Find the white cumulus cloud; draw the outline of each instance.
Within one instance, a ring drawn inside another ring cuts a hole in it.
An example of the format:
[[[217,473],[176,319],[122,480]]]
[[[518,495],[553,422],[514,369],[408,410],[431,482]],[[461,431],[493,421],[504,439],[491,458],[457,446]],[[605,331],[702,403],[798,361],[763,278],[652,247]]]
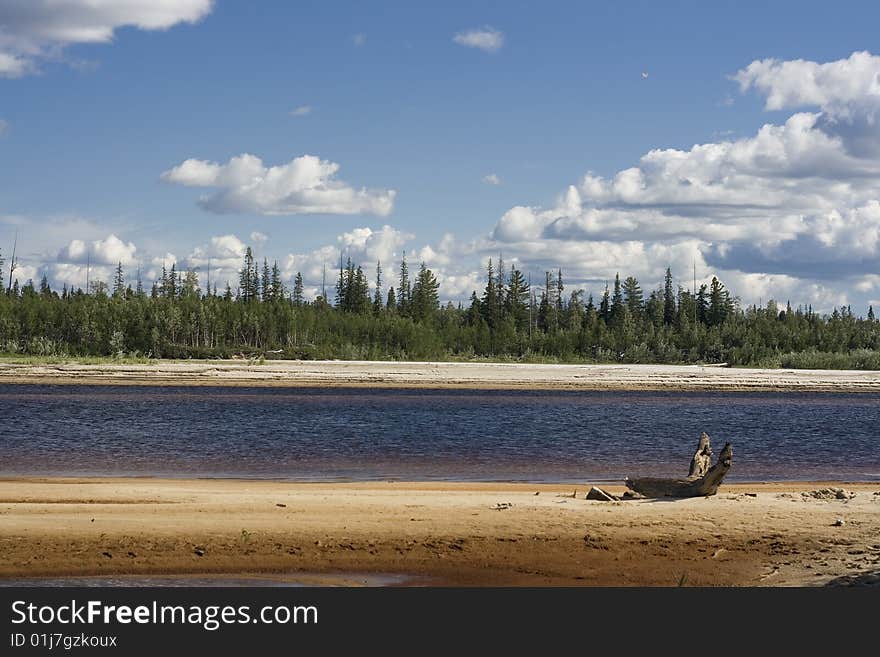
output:
[[[354,188],[335,178],[341,165],[310,155],[297,157],[285,164],[266,167],[259,157],[249,154],[234,156],[224,164],[195,159],[189,159],[162,174],[161,179],[166,182],[192,186],[217,188],[216,192],[201,197],[198,204],[205,209],[217,213],[253,213],[267,215],[327,214],[371,214],[386,216],[392,212],[396,190]]]
[[[721,271],[730,281],[766,291],[769,280],[783,290],[826,305],[847,298],[847,289],[875,269],[880,255],[880,57],[856,52],[850,58],[828,63],[758,60],[732,76],[744,91],[754,89],[765,96],[768,110],[798,109],[782,123],[762,125],[752,136],[694,145],[687,149],[658,149],[649,151],[634,165],[606,178],[589,172],[576,184],[569,186],[550,207],[513,206],[497,222],[484,248],[510,254],[538,267],[560,265],[587,280],[608,276],[613,270],[644,275],[646,284],[655,284],[668,264],[696,262],[699,277]]]
[[[487,27],[462,31],[454,35],[453,40],[456,43],[463,46],[477,48],[490,53],[494,53],[500,50],[504,43],[504,37],[503,33],[491,27]]]
[[[115,265],[120,262],[124,265],[134,263],[136,248],[132,242],[125,243],[115,235],[111,234],[106,238],[88,242],[80,239],[73,239],[68,244],[58,251],[56,259],[58,263],[75,264],[91,263],[97,265]]]
[[[36,71],[40,61],[50,57],[57,58],[65,46],[73,44],[94,43],[105,43],[112,40],[117,29],[130,26],[143,30],[166,30],[180,23],[195,23],[212,11],[213,0],[4,0],[0,5],[0,76],[15,78]]]
[[[486,175],[482,178],[482,182],[492,185],[496,186],[502,184],[502,180],[496,173],[491,173]]]

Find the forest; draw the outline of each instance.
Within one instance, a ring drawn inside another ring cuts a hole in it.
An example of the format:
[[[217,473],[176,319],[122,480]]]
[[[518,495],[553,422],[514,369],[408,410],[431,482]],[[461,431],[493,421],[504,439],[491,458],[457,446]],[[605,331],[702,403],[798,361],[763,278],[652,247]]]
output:
[[[147,289],[138,278],[130,282],[120,262],[111,282],[91,280],[87,288],[52,290],[47,280],[22,284],[14,277],[14,261],[0,285],[0,351],[5,356],[60,358],[92,356],[135,359],[246,358],[380,360],[488,360],[524,362],[718,364],[733,366],[834,369],[880,369],[880,325],[871,307],[860,317],[849,307],[835,308],[831,314],[818,314],[809,306],[783,306],[774,301],[743,307],[718,278],[691,290],[675,284],[668,268],[663,287],[645,292],[636,278],[617,276],[596,299],[580,289],[566,290],[562,270],[547,271],[538,286],[517,269],[489,259],[483,289],[472,293],[469,303],[440,303],[438,278],[424,263],[412,273],[404,257],[391,285],[385,285],[381,263],[368,274],[350,261],[339,266],[334,288],[311,299],[304,298],[302,274],[297,274],[291,289],[284,285],[278,263],[258,265],[248,247],[236,287],[201,287],[197,271],[178,272],[174,265]]]

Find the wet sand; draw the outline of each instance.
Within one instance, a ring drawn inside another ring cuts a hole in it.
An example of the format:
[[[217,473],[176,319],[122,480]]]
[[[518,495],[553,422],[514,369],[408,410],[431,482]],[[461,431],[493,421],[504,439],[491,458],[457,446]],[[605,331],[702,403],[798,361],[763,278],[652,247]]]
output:
[[[612,585],[674,586],[679,585],[764,586],[821,585],[842,578],[875,582],[880,572],[880,483],[765,483],[726,485],[712,498],[594,502],[583,499],[589,486],[486,483],[287,483],[278,481],[30,478],[0,480],[0,578],[137,575],[226,576],[258,575],[308,583],[388,581],[410,584],[547,586]],[[806,498],[800,493],[827,486],[843,487],[858,494],[848,501]],[[621,493],[620,485],[605,489]]]
[[[262,364],[231,360],[218,361],[163,361],[153,364],[73,364],[42,365],[0,363],[0,383],[51,383],[219,385],[316,386],[377,386],[419,388],[466,388],[582,390],[773,391],[880,392],[880,371],[805,370],[781,370],[669,365],[545,365],[539,364],[340,361],[266,361]]]

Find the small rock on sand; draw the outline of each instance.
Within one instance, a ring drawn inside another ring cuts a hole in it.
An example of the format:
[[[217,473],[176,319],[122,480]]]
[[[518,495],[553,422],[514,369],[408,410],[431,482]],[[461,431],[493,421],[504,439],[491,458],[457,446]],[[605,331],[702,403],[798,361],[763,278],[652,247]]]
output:
[[[851,492],[841,488],[824,488],[802,493],[802,497],[823,500],[848,500],[853,498],[857,495],[855,492]]]

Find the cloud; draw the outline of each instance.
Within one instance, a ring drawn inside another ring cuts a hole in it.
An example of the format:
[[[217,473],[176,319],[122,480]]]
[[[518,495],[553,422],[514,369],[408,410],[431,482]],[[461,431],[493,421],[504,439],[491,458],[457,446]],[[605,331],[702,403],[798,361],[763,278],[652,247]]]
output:
[[[372,286],[375,278],[375,269],[377,262],[381,262],[384,272],[384,281],[383,286],[386,290],[389,285],[395,285],[397,268],[403,253],[403,248],[415,236],[388,225],[384,225],[380,228],[360,227],[340,234],[336,240],[336,244],[323,246],[306,253],[290,253],[284,260],[283,272],[286,279],[292,282],[297,272],[302,273],[306,285],[315,291],[319,291],[326,266],[326,282],[329,289],[333,287],[340,261],[345,262],[350,258],[355,266],[362,266]]]
[[[252,242],[259,244],[263,243],[267,241],[268,237],[267,235],[258,231],[254,231],[250,233],[250,238]]]
[[[868,52],[853,52],[849,58],[822,64],[804,60],[781,61],[774,59],[756,60],[732,76],[743,92],[753,87],[766,96],[765,108],[770,111],[809,106],[816,106],[826,110],[840,111],[852,106],[875,105],[880,101],[880,79],[877,74],[880,69],[880,58]]]
[[[371,214],[386,216],[392,212],[396,190],[369,190],[365,188],[355,189],[334,177],[341,165],[309,155],[297,157],[285,164],[266,168],[260,158],[250,154],[243,154],[234,157],[224,164],[195,159],[189,159],[160,175],[163,181],[188,186],[213,187],[219,189],[215,193],[201,197],[198,204],[204,209],[218,214],[237,213],[253,213],[265,215],[327,214]]]
[[[353,36],[352,39],[353,44],[357,47],[365,46],[367,38],[366,35],[362,33],[358,33]]]
[[[766,96],[768,110],[818,107],[818,111],[796,111],[780,124],[765,124],[751,136],[695,145],[688,149],[652,149],[634,165],[606,178],[589,172],[576,184],[569,185],[550,207],[516,206],[503,213],[482,248],[487,252],[502,250],[534,267],[560,265],[587,281],[619,271],[644,275],[648,286],[659,281],[667,265],[696,261],[699,277],[722,271],[730,280],[753,286],[768,279],[786,290],[828,305],[848,297],[849,287],[877,266],[880,248],[880,57],[855,52],[851,57],[832,63],[756,61],[733,76],[744,92],[753,89]]]
[[[491,174],[486,175],[482,178],[482,182],[488,184],[497,186],[502,184],[502,180],[498,175],[494,173],[489,173]]]
[[[58,263],[73,264],[82,264],[91,263],[97,265],[115,265],[120,262],[124,265],[134,263],[136,248],[132,242],[126,243],[111,233],[107,238],[89,242],[79,239],[73,239],[64,247],[58,251],[56,259]]]
[[[8,122],[3,119],[0,119],[0,136],[2,136],[6,134],[9,128],[9,126]]]
[[[294,117],[300,117],[308,115],[311,113],[313,108],[309,105],[303,105],[297,107],[290,112],[290,115]]]
[[[504,37],[503,33],[493,28],[487,26],[481,29],[475,29],[463,31],[458,33],[453,37],[453,41],[458,44],[463,46],[477,48],[489,53],[494,53],[500,50],[504,42]]]
[[[196,23],[212,11],[213,0],[73,0],[59,2],[48,0],[5,0],[0,6],[0,76],[15,78],[37,71],[40,60],[60,58],[65,46],[75,44],[111,42],[118,27],[133,27],[143,30],[166,30],[180,23]]]
[[[0,51],[0,77],[15,78],[22,77],[33,70],[33,64],[28,60]]]

